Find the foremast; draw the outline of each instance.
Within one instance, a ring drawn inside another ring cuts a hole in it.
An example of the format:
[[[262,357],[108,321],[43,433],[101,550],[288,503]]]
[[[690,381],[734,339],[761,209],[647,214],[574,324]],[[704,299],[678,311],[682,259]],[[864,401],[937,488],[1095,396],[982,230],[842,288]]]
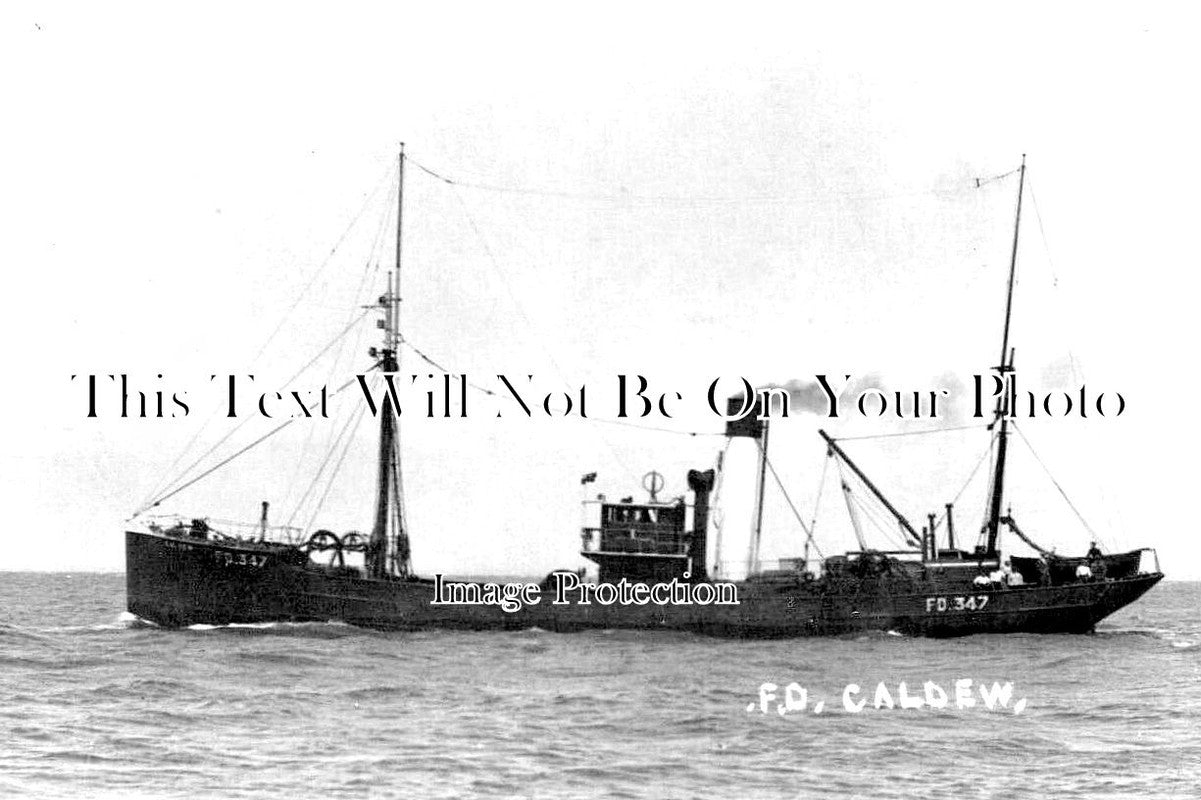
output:
[[[988,512],[985,527],[987,534],[987,554],[995,557],[998,553],[997,543],[1001,519],[1008,436],[1010,375],[1013,371],[1014,352],[1009,346],[1010,328],[1023,192],[1024,187],[1025,157],[1023,153],[1019,174],[1019,185],[1008,284],[1001,355],[997,371],[1003,383],[1003,388],[998,398],[995,413],[994,425],[1000,422],[997,437],[997,451],[992,480]]]
[[[366,557],[367,572],[370,577],[381,578],[391,575],[406,577],[411,573],[409,543],[405,518],[400,454],[398,418],[389,393],[385,392],[381,410],[378,456],[378,473],[375,514]],[[376,303],[384,315],[378,324],[384,330],[384,345],[382,351],[372,350],[372,355],[378,358],[377,367],[386,377],[395,374],[399,368],[399,348],[402,341],[399,324],[400,308],[400,281],[402,257],[402,234],[405,154],[401,143],[398,161],[397,220],[395,244],[395,270],[388,275],[387,291]]]

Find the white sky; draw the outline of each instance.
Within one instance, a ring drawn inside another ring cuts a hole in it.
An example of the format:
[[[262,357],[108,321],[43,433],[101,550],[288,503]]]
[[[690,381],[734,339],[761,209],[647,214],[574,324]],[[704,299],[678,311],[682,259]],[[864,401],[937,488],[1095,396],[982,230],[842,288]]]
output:
[[[582,197],[449,188],[412,169],[406,185],[405,331],[422,350],[475,378],[533,373],[546,389],[586,383],[605,417],[616,372],[640,372],[698,412],[680,427],[718,429],[703,412],[703,386],[716,375],[745,375],[757,384],[825,373],[878,373],[898,388],[933,388],[947,374],[964,382],[996,362],[1015,190],[1012,177],[975,190],[969,179],[1007,172],[1028,152],[1030,169],[1014,332],[1024,386],[1080,384],[1061,368],[1071,358],[1091,391],[1121,391],[1129,405],[1121,419],[1033,421],[1024,426],[1041,456],[1109,547],[1156,546],[1169,577],[1201,579],[1201,545],[1188,524],[1197,452],[1193,227],[1198,212],[1195,15],[1192,5],[1012,5],[990,15],[957,5],[753,7],[604,5],[589,13],[560,6],[357,6],[352,10],[208,4],[189,13],[156,4],[34,6],[12,3],[0,9],[0,206],[5,287],[0,308],[7,379],[1,396],[4,568],[120,569],[123,521],[156,486],[217,405],[208,374],[246,371],[282,317],[285,323],[251,371],[280,381],[344,326],[384,204],[373,202],[325,266],[320,268],[405,141],[412,159],[459,180]],[[684,469],[710,465],[720,442],[558,420],[498,421],[482,413],[467,422],[406,420],[406,479],[415,564],[420,571],[534,573],[577,563],[579,474],[598,470],[597,492],[641,495],[638,476],[655,467],[682,493]],[[297,422],[281,440],[173,501],[172,510],[253,520],[261,498],[285,508],[309,473],[296,467],[300,445],[327,442],[334,423]],[[976,431],[853,449],[915,522],[953,497],[987,441]],[[124,372],[147,386],[186,390],[193,413],[182,419],[85,420],[85,394],[70,374]],[[1012,480],[1014,513],[1036,540],[1082,551],[1089,537],[1018,442]],[[811,510],[824,455],[812,417],[778,423],[772,458],[801,508]],[[370,524],[372,446],[366,424],[316,524],[342,531]],[[799,548],[782,499],[769,499],[764,555],[787,555]],[[831,492],[818,536],[828,552],[850,544],[844,509]],[[750,483],[745,454],[733,454],[729,526]],[[892,429],[852,418],[836,428],[847,437]],[[961,532],[977,527],[980,504],[972,500],[956,514]],[[219,419],[199,434],[208,443],[224,432]],[[315,388],[328,379],[323,370],[293,388]]]

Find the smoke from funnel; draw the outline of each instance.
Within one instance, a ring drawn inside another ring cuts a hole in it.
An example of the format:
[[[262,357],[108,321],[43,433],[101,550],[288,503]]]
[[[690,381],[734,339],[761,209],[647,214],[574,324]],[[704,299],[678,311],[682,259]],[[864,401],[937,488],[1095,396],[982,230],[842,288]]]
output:
[[[958,424],[967,419],[968,405],[965,385],[955,373],[948,371],[937,378],[908,386],[901,391],[911,393],[916,389],[923,392],[943,390],[949,392],[940,404],[937,419],[928,421],[945,424]],[[815,379],[810,380],[795,378],[781,383],[769,383],[756,388],[756,392],[767,389],[783,389],[788,392],[791,413],[806,412],[825,417],[830,413],[831,402],[827,390]],[[852,408],[858,396],[871,388],[891,396],[895,390],[880,372],[872,372],[862,375],[852,375],[850,381],[844,385],[845,374],[826,374],[826,383],[839,399],[844,417],[847,410]]]
[[[766,389],[781,388],[789,392],[790,406],[793,411],[803,411],[825,416],[829,413],[830,402],[828,393],[817,380],[806,380],[793,378],[783,383],[770,383],[756,388],[756,392]],[[849,383],[843,387],[845,373],[827,375],[826,380],[831,389],[841,397],[853,397],[870,388],[885,390],[881,374],[873,372],[862,376],[852,375]]]

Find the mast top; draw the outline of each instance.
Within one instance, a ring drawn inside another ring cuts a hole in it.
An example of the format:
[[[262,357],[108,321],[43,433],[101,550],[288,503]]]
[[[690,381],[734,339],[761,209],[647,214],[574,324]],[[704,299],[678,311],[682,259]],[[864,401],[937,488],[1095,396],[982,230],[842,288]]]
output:
[[[996,418],[1000,423],[997,445],[997,452],[986,528],[987,534],[987,552],[991,555],[996,554],[1004,486],[1004,473],[1006,464],[1009,409],[1006,403],[1007,391],[1003,391],[997,400]],[[1006,382],[1005,374],[1013,370],[1013,350],[1009,345],[1009,341],[1022,203],[1024,191],[1025,157],[1023,153],[1019,174],[1019,187],[1016,208],[1005,313],[1002,347],[998,371]]]
[[[1019,187],[1009,274],[1001,357],[999,362],[1001,371],[1008,371],[1012,369],[1012,364],[1010,358],[1009,338],[1015,277],[1021,209],[1024,190],[1024,175],[1026,167],[1025,154],[1023,154],[1019,174]]]
[[[381,410],[378,461],[378,474],[375,518],[368,544],[366,560],[367,571],[370,576],[380,578],[390,575],[408,576],[411,572],[410,555],[404,509],[403,484],[400,463],[399,429],[390,398],[385,397]],[[383,315],[381,325],[385,334],[385,346],[378,365],[386,374],[399,371],[399,349],[403,339],[400,326],[400,298],[404,194],[404,143],[400,142],[397,164],[397,179],[395,253],[394,269],[388,271],[387,292],[378,299]]]
[[[386,342],[385,347],[392,352],[393,364],[397,361],[402,337],[400,330],[400,296],[402,260],[405,143],[400,141],[397,165],[397,214],[395,238],[395,252],[394,269],[389,275],[385,320]],[[399,367],[393,366],[391,370],[384,371],[394,371]]]

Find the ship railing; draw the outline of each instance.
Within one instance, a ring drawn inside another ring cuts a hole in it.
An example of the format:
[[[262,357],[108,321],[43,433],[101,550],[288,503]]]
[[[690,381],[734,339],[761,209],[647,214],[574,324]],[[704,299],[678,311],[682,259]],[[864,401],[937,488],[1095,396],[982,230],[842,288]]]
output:
[[[688,541],[676,532],[654,532],[634,526],[619,529],[587,527],[582,529],[582,538],[583,550],[587,552],[608,552],[641,553],[664,555],[687,555]]]
[[[844,555],[851,557],[877,554],[891,556],[915,556],[920,557],[923,553],[919,550],[865,550],[861,551],[847,551]]]
[[[715,576],[724,576],[731,579],[749,578],[755,576],[774,576],[787,575],[802,578],[806,575],[817,577],[823,573],[823,559],[814,557],[807,560],[802,557],[786,557],[782,558],[762,558],[750,564],[746,559],[722,559],[709,565]]]
[[[807,560],[802,557],[785,557],[773,559],[762,559],[750,565],[749,575],[768,573],[772,574],[793,573],[802,575],[808,573],[815,576],[824,573],[827,557],[812,557]],[[869,551],[851,551],[830,557],[836,561],[847,562],[868,555],[886,555],[907,563],[920,561],[922,551],[912,550],[871,550]],[[722,561],[723,571],[731,569],[736,572],[747,567],[747,561]]]
[[[624,498],[620,501],[611,500],[606,494],[598,494],[594,499],[588,498],[581,501],[581,505],[586,508],[608,504],[616,506],[627,504],[641,506],[648,506],[666,509],[675,509],[682,506],[688,509],[694,509],[694,503],[687,502],[683,497],[677,496],[668,501],[640,502],[634,503],[632,498]]]
[[[303,541],[303,529],[291,526],[268,525],[265,529],[260,522],[252,522],[204,517],[195,518],[172,514],[147,517],[151,529],[165,530],[179,526],[191,528],[194,520],[199,519],[203,521],[210,533],[240,541],[268,541],[289,544],[298,544]]]

